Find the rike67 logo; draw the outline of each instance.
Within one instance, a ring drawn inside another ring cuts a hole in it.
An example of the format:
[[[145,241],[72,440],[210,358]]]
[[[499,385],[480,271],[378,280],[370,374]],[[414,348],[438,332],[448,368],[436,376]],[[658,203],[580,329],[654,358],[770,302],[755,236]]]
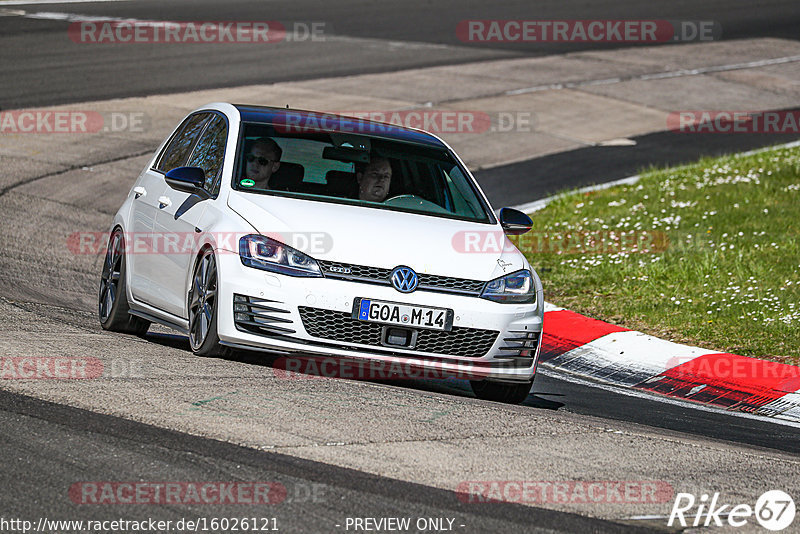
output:
[[[749,504],[732,504],[721,502],[719,493],[715,493],[709,498],[709,494],[702,494],[698,500],[692,493],[677,493],[668,522],[668,526],[694,527],[703,526],[707,527],[712,525],[720,527],[725,526],[740,527],[746,525],[753,519],[762,527],[771,531],[782,531],[793,523],[796,513],[796,508],[792,497],[782,490],[771,490],[762,494],[757,500],[754,507]]]

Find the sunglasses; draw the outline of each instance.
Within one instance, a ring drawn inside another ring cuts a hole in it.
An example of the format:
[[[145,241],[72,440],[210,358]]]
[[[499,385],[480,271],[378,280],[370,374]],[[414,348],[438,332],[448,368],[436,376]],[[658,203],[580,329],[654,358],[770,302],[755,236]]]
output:
[[[246,160],[248,163],[252,163],[254,161],[258,161],[259,165],[265,166],[272,162],[272,160],[263,157],[252,155],[254,154],[247,154],[246,156]]]

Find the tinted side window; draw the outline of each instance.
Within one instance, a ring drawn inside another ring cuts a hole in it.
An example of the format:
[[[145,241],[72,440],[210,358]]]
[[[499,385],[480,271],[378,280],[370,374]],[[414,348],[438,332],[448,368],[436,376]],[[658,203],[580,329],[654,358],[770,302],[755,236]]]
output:
[[[187,118],[178,132],[165,150],[156,168],[165,173],[174,168],[179,167],[184,165],[191,151],[197,137],[209,116],[209,113],[198,113]]]
[[[218,189],[219,183],[217,179],[222,167],[227,139],[227,123],[223,117],[215,114],[209,121],[207,126],[197,143],[186,165],[201,168],[205,171],[206,182],[204,188],[213,194],[217,194],[213,189]]]

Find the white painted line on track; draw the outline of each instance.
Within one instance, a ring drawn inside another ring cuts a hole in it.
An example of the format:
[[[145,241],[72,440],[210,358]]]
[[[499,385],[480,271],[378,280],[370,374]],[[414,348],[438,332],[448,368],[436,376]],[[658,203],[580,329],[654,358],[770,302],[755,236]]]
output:
[[[34,6],[52,4],[73,4],[96,3],[118,2],[125,1],[132,1],[130,0],[52,0],[32,1],[4,0],[0,0],[0,6]]]
[[[579,194],[588,192],[592,192],[606,189],[620,185],[632,185],[639,181],[640,174],[601,184],[584,187],[576,190],[571,190],[567,192],[542,199],[519,205],[512,208],[528,213],[540,210],[547,206],[552,201],[563,196],[575,193]]]
[[[612,84],[638,80],[654,80],[707,74],[763,67],[800,61],[800,55],[794,55],[753,61],[749,62],[703,67],[692,69],[683,69],[638,75],[629,77],[618,77],[603,79],[550,84],[534,86],[507,91],[502,94],[510,96],[550,90],[568,89],[591,86]]]
[[[800,141],[794,141],[786,144],[767,147],[756,149],[749,151],[741,153],[735,154],[736,157],[741,157],[748,156],[772,150],[779,149],[788,148],[792,148],[800,146]]]
[[[70,22],[124,22],[132,24],[159,26],[166,23],[180,23],[176,21],[154,20],[120,17],[85,15],[74,13],[43,11],[39,12],[13,11],[9,10],[5,13],[0,12],[0,16],[19,16],[24,18],[42,20],[52,20]],[[410,41],[398,41],[373,38],[356,37],[341,35],[326,34],[322,40],[326,42],[356,43],[363,44],[377,44],[395,50],[402,48],[407,49],[431,49],[454,50],[461,47],[444,44]],[[106,1],[129,1],[127,0],[86,0],[99,2]],[[297,33],[287,32],[296,37]],[[64,0],[63,3],[73,3]],[[289,39],[293,42],[298,39]],[[0,8],[5,4],[0,3]]]
[[[146,22],[140,20],[117,17],[101,16],[95,16],[55,12],[42,11],[40,12],[25,12],[20,15],[24,18],[40,20],[48,20],[72,22]],[[145,21],[149,23],[154,21]]]
[[[639,181],[640,175],[635,175],[605,183],[588,186],[574,190],[571,190],[548,197],[530,202],[514,206],[512,208],[528,213],[541,210],[554,200],[566,196],[573,194],[579,194],[598,191],[621,185],[633,185]],[[795,141],[784,144],[765,147],[756,149],[745,152],[734,154],[733,157],[743,157],[773,150],[788,148],[792,148],[800,146],[800,141]]]

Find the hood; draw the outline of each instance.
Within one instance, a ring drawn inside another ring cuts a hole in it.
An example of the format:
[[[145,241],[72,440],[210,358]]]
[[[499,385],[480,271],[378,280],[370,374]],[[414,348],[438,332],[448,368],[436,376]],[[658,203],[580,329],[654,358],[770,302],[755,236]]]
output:
[[[404,264],[420,273],[478,280],[489,280],[530,266],[524,257],[503,234],[499,224],[484,224],[375,208],[232,191],[227,204],[262,234],[274,238],[303,252],[316,259],[390,269]]]

